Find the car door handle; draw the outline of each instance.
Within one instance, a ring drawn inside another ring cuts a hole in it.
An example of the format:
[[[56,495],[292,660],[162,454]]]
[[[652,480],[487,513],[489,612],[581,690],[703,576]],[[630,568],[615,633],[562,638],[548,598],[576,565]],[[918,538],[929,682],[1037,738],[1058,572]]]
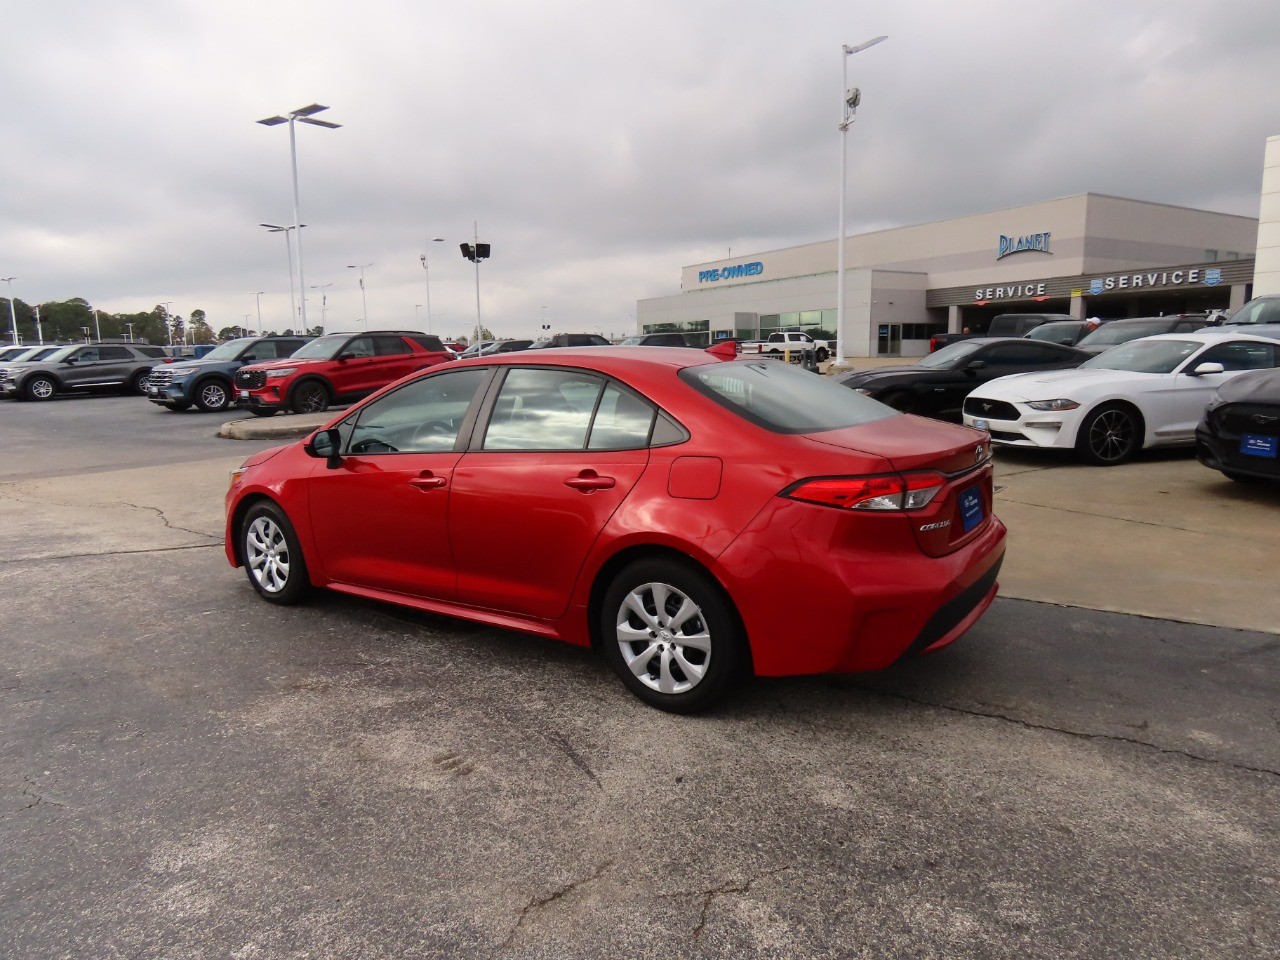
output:
[[[424,471],[421,475],[410,480],[409,484],[421,490],[426,490],[437,489],[445,487],[447,482],[445,477],[433,475],[430,471]]]
[[[613,477],[597,475],[593,470],[584,470],[578,476],[565,479],[564,485],[586,492],[603,489],[611,489],[617,484]]]

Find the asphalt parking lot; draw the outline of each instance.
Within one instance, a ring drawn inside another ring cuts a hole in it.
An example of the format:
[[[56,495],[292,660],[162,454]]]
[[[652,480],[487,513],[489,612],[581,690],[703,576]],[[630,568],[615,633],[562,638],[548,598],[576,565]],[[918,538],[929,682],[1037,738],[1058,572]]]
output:
[[[636,703],[592,654],[519,635],[333,596],[287,611],[262,604],[221,555],[221,498],[229,469],[267,442],[216,439],[217,416],[164,414],[134,397],[0,406],[0,596],[0,862],[0,955],[19,957],[958,957],[1254,957],[1280,954],[1280,644],[1272,572],[1280,515],[1276,490],[1235,485],[1174,452],[1105,471],[1026,455],[999,454],[997,510],[1012,531],[1000,599],[969,635],[945,652],[877,675],[751,683],[724,709],[702,719],[665,716]]]

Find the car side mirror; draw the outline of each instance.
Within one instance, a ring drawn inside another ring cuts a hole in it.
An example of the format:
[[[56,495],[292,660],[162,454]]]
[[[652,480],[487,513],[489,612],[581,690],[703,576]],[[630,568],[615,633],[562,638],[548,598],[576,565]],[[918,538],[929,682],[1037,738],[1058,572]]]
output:
[[[1201,376],[1224,373],[1225,369],[1223,364],[1215,362],[1206,362],[1198,365],[1191,371],[1189,371],[1191,376]]]
[[[335,427],[317,432],[308,439],[304,445],[305,452],[311,457],[326,460],[327,469],[336,469],[343,462],[339,452],[341,438],[339,429]]]
[[[1067,337],[1059,340],[1058,342],[1063,345],[1069,346],[1073,345],[1073,338]]]
[[[987,365],[984,360],[976,359],[967,363],[965,369],[972,371],[977,371],[985,369]]]

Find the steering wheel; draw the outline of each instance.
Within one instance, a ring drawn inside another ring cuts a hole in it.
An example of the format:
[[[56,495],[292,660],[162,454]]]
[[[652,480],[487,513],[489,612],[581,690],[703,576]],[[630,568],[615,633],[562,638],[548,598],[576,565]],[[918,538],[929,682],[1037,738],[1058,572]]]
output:
[[[397,448],[383,440],[378,438],[369,437],[356,442],[350,447],[350,452],[354,454],[380,453],[399,452]]]
[[[433,446],[437,446],[437,444],[429,442],[447,438],[451,443],[456,437],[457,431],[449,422],[441,420],[430,420],[422,423],[415,428],[410,441],[416,445],[420,443],[428,443]]]

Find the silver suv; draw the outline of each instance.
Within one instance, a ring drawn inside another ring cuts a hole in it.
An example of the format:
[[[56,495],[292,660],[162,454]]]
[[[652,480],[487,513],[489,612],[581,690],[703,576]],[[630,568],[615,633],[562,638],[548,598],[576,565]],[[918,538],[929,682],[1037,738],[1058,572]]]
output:
[[[145,392],[151,368],[164,360],[164,352],[162,347],[121,341],[70,345],[59,349],[42,360],[7,364],[0,372],[0,396],[32,400],[48,400],[60,393],[113,388],[140,394]]]

